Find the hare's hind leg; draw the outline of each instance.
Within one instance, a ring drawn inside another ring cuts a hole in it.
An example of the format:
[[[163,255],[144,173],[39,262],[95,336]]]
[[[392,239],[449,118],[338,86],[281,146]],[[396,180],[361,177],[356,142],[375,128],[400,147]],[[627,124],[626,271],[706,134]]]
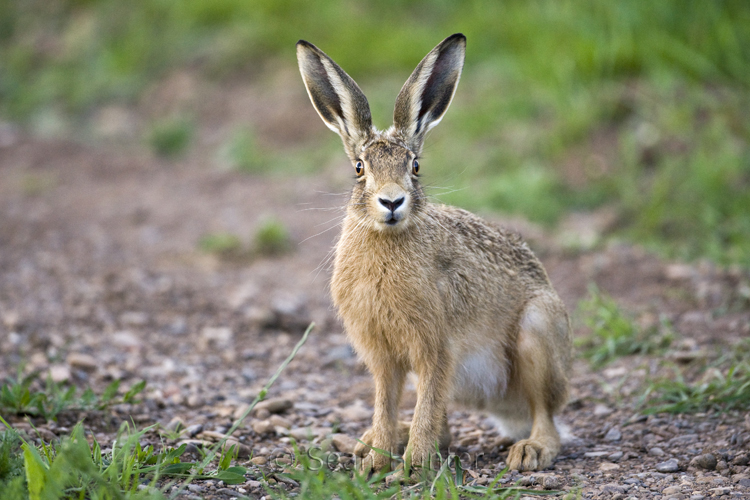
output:
[[[566,371],[570,355],[570,335],[568,318],[558,297],[543,296],[533,300],[526,307],[523,314],[519,332],[513,378],[528,406],[532,422],[530,438],[518,441],[510,449],[506,463],[510,469],[523,470],[540,470],[549,467],[560,449],[560,438],[552,417],[566,403],[568,386]]]
[[[411,423],[404,421],[398,421],[398,437],[397,441],[398,449],[397,453],[402,456],[407,445],[409,438]],[[372,447],[374,433],[371,427],[364,433],[360,439],[363,443],[358,443],[354,450],[354,455],[364,458]],[[440,451],[447,450],[450,444],[452,438],[446,417],[438,444]]]

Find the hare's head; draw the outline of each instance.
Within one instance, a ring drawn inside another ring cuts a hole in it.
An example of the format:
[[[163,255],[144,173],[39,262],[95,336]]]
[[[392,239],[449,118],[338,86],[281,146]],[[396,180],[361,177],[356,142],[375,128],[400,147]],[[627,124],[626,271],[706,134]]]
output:
[[[302,40],[297,43],[297,55],[300,69],[307,91],[314,106],[326,125],[341,136],[346,152],[352,163],[357,178],[350,204],[371,228],[379,230],[398,230],[408,227],[423,204],[424,195],[418,179],[420,170],[419,158],[426,133],[440,121],[448,108],[457,87],[464,61],[466,38],[461,34],[454,34],[441,42],[421,61],[404,85],[396,99],[393,126],[383,133],[373,127],[368,101],[354,80],[329,57],[314,45]]]

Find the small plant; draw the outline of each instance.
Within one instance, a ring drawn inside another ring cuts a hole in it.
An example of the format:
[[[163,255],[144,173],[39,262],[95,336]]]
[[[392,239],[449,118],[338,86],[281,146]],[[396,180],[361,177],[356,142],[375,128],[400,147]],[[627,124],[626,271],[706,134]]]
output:
[[[191,141],[193,133],[193,124],[185,119],[177,118],[171,118],[154,124],[148,134],[148,142],[153,151],[159,156],[167,158],[175,158],[181,156],[187,149]]]
[[[89,387],[78,397],[76,387],[54,382],[50,377],[46,380],[44,390],[32,390],[32,386],[38,378],[38,374],[32,374],[25,377],[9,378],[7,382],[0,387],[0,412],[7,413],[23,414],[42,417],[48,420],[55,420],[58,414],[64,411],[91,410],[101,410],[115,404],[135,402],[135,397],[144,390],[146,382],[142,381],[132,386],[121,398],[117,397],[120,385],[120,380],[113,381],[99,397]]]
[[[723,411],[732,410],[750,410],[750,341],[746,340],[733,348],[729,354],[722,356],[702,368],[702,376],[693,382],[687,381],[683,372],[679,367],[673,366],[674,376],[658,379],[649,384],[641,400],[641,404],[646,406],[644,413],[657,413],[661,412],[676,413],[698,412],[714,409]]]
[[[255,135],[251,130],[244,129],[236,132],[229,142],[226,146],[226,154],[231,165],[238,170],[250,173],[258,173],[266,171],[268,168],[269,160],[267,156],[258,145]]]
[[[291,243],[288,231],[284,224],[276,218],[268,218],[262,222],[256,231],[254,239],[255,243],[255,248],[258,253],[264,255],[277,255],[288,251],[291,247]]]
[[[238,255],[242,250],[242,242],[236,235],[229,233],[213,233],[202,236],[198,244],[200,250],[204,252],[226,257]]]
[[[576,344],[584,349],[582,355],[597,367],[607,364],[618,357],[636,354],[649,354],[665,349],[670,345],[673,338],[670,326],[664,318],[659,326],[643,331],[624,313],[620,309],[613,299],[599,290],[595,285],[590,285],[589,290],[590,298],[581,303],[580,309],[584,317],[584,322],[591,332],[587,337],[577,340]]]

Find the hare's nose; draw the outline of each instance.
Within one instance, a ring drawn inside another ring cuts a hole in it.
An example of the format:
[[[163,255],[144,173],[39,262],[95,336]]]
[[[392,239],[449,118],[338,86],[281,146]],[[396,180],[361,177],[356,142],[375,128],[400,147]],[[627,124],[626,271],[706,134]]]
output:
[[[402,196],[395,200],[391,200],[383,198],[378,198],[379,203],[387,208],[392,212],[393,212],[404,203],[405,198]]]

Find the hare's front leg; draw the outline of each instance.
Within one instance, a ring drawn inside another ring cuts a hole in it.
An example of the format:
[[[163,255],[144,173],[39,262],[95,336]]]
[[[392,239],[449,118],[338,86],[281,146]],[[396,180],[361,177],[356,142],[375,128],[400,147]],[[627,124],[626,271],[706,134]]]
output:
[[[398,455],[399,445],[399,439],[398,406],[401,396],[406,373],[406,369],[397,362],[391,363],[381,363],[369,366],[375,382],[375,404],[372,427],[363,435],[361,440],[373,448],[363,457],[361,465],[361,472],[366,473],[372,470],[378,471],[392,468],[392,458],[374,449],[382,450],[394,456]]]
[[[404,455],[405,460],[415,466],[428,467],[432,465],[432,460],[437,458],[438,449],[447,448],[450,442],[450,433],[448,428],[446,411],[450,391],[451,375],[451,368],[446,356],[431,356],[428,361],[421,363],[417,368],[418,379],[417,396],[417,402],[411,426],[409,442]]]

